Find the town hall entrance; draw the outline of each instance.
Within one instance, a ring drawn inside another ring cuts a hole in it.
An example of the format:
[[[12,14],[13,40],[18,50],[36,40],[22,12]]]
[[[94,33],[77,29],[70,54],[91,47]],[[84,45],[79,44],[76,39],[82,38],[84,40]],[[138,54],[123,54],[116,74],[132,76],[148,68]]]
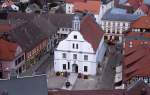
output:
[[[72,67],[72,72],[77,73],[78,73],[78,65],[77,64],[73,64]]]

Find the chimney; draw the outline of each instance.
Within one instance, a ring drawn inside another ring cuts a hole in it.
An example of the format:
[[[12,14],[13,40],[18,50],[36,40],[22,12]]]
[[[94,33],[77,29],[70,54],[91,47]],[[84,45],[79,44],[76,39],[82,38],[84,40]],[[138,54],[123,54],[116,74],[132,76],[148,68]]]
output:
[[[141,93],[140,91],[140,95],[147,95],[147,93],[146,88],[142,88]]]
[[[15,69],[11,69],[10,78],[10,80],[17,79],[17,74]]]

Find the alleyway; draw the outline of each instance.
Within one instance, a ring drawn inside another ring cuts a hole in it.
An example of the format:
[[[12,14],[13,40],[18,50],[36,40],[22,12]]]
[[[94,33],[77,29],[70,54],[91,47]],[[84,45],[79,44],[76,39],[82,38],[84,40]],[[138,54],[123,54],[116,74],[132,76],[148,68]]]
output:
[[[113,85],[114,85],[115,71],[116,64],[119,64],[120,60],[121,54],[116,52],[115,47],[116,46],[111,46],[110,48],[108,62],[105,62],[107,63],[103,65],[105,65],[102,72],[101,71],[101,75],[99,75],[98,80],[98,84],[97,85],[98,89],[104,90],[108,89],[107,90],[109,89],[110,90],[114,88]]]

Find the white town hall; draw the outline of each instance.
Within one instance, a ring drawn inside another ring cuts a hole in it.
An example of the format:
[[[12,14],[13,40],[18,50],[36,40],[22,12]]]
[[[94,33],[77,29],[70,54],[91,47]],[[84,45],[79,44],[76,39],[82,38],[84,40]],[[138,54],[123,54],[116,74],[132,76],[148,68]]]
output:
[[[75,15],[73,20],[72,23],[72,31],[68,36],[67,38],[60,42],[54,52],[54,68],[55,72],[69,72],[80,73],[86,75],[94,75],[96,74],[96,70],[98,63],[101,63],[105,54],[106,49],[106,45],[104,42],[103,32],[91,15],[84,16],[81,21],[81,24],[79,16]]]

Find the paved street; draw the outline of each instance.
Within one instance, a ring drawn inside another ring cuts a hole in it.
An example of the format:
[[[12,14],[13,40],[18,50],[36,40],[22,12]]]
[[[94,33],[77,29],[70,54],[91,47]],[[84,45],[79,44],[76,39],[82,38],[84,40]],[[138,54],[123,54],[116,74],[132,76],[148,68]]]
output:
[[[121,56],[122,55],[118,52],[117,54],[115,48],[116,47],[112,46],[110,48],[109,59],[107,63],[108,64],[104,64],[107,66],[104,66],[104,68],[102,72],[102,74],[103,75],[99,76],[98,81],[98,89],[106,90],[111,89],[109,90],[113,89],[115,74],[115,70],[116,64],[119,64]]]
[[[46,74],[47,72],[53,68],[53,62],[54,58],[53,60],[53,55],[48,55],[47,59],[43,61],[42,65],[39,66],[35,71],[36,74],[38,75],[42,74]]]
[[[94,77],[90,76],[89,79],[77,79],[76,83],[73,88],[72,90],[97,90],[97,86],[96,88],[97,82],[97,76],[92,76]]]
[[[115,46],[111,46],[106,56],[102,66],[102,69],[99,70],[99,74],[96,76],[89,76],[89,78],[87,79],[77,79],[74,81],[74,85],[72,86],[71,87],[72,90],[104,90],[109,89],[109,90],[113,89],[115,73],[115,66],[119,64],[121,60],[121,53],[118,51],[116,51]],[[67,78],[59,76],[59,77],[55,75],[55,73],[53,69],[53,56],[47,53],[47,54],[44,55],[39,62],[39,63],[34,66],[23,75],[43,74],[47,74],[48,89],[62,89],[62,86],[64,89],[64,85],[67,79]],[[100,71],[101,70],[103,71]]]
[[[47,81],[48,89],[61,89],[65,82],[67,78],[59,76],[60,77],[53,75],[55,76],[52,76],[48,77]]]
[[[70,74],[64,84],[62,88],[62,89],[67,90],[72,90],[73,87],[76,83],[77,77],[78,79],[78,74],[76,73],[70,73]],[[67,88],[65,83],[67,82],[70,82],[71,85]]]
[[[53,67],[53,55],[49,56],[51,55],[49,53],[45,53],[47,54],[44,54],[36,64],[32,65],[32,67],[25,72],[20,75],[23,76],[31,76],[35,74],[38,75],[42,74],[46,74],[48,71],[49,70]]]

